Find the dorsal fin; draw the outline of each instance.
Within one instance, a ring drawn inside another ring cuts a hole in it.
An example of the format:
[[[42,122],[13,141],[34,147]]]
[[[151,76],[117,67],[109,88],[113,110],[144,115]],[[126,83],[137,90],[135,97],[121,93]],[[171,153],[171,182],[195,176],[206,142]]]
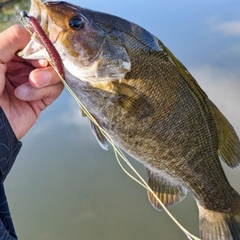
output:
[[[219,141],[218,150],[219,158],[232,168],[238,166],[240,162],[240,144],[239,139],[233,128],[229,122],[217,108],[208,98],[202,89],[201,89],[196,81],[178,59],[164,46],[165,49],[168,54],[170,61],[172,61],[175,66],[180,74],[191,89],[195,94],[202,106],[205,113],[211,112],[214,117],[215,122],[218,134],[218,143]]]
[[[107,151],[108,149],[108,142],[107,140],[98,127],[91,121],[90,120],[91,126],[91,128],[92,132],[100,146],[101,146],[101,148]],[[97,121],[95,117],[94,119]]]
[[[240,142],[238,137],[232,126],[224,116],[212,102],[211,103],[211,110],[213,114],[218,134],[218,153],[221,160],[225,162],[228,166],[232,168],[238,166],[240,162]]]
[[[200,103],[202,107],[205,112],[208,112],[208,98],[206,94],[201,88],[198,83],[194,78],[188,71],[184,65],[178,60],[166,46],[163,46],[165,51],[167,52],[169,60],[173,63],[179,74],[181,75],[185,82],[194,94]]]
[[[147,169],[148,180],[148,184],[149,186],[162,202],[166,207],[170,207],[184,199],[187,193],[187,190],[182,186],[177,184],[170,181],[166,178],[158,175],[154,173],[151,170]],[[153,207],[158,210],[162,210],[162,207],[156,199],[154,195],[149,191],[147,192],[149,200]]]

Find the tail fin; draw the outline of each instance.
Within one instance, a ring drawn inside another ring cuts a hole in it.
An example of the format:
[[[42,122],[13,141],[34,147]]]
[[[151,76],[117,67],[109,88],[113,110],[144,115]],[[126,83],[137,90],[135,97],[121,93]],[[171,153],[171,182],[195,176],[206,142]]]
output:
[[[227,213],[217,212],[209,210],[206,209],[198,205],[199,211],[199,215],[200,221],[199,222],[200,238],[202,240],[240,240],[240,209],[231,213],[231,212]]]

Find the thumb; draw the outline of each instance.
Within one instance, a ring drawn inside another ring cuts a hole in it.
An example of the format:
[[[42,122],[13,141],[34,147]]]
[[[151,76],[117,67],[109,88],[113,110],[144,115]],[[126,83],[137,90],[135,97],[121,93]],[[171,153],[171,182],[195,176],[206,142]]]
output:
[[[22,49],[26,46],[30,39],[30,35],[29,33],[23,26],[19,25],[15,25],[10,27],[1,33],[0,34],[1,43],[0,46],[0,60],[3,62],[8,62],[12,59],[16,52]]]

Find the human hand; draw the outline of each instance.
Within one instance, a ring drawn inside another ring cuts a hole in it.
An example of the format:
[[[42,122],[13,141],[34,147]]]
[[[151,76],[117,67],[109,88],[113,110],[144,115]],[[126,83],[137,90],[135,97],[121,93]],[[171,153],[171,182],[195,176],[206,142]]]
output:
[[[30,40],[30,36],[23,26],[15,25],[0,34],[0,105],[5,113],[15,134],[18,139],[21,139],[36,121],[42,111],[54,101],[60,94],[63,88],[63,85],[54,69],[48,65],[47,60],[35,60],[30,62],[16,56],[15,53],[25,47]]]

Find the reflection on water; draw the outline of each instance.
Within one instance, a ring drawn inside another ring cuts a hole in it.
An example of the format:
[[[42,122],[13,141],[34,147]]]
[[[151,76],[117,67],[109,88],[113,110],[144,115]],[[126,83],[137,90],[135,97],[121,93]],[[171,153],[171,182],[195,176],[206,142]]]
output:
[[[78,107],[65,90],[60,98],[42,114],[38,122],[23,140],[23,147],[11,172],[6,181],[6,190],[19,239],[30,240],[80,239],[89,240],[151,239],[182,240],[187,239],[182,233],[163,212],[158,212],[152,208],[147,199],[146,191],[126,176],[119,167],[111,150],[107,152],[100,149],[91,132],[86,119],[79,116]],[[229,49],[223,51],[220,45],[231,46],[231,37],[216,38],[223,42],[214,45],[214,52],[225,54],[225,58],[212,56],[201,62],[202,55],[197,52],[192,53],[187,46],[182,43],[180,37],[188,34],[189,45],[195,43],[195,49],[203,43],[196,38],[193,28],[191,32],[186,26],[173,31],[175,23],[177,27],[180,18],[175,21],[171,18],[173,29],[163,27],[164,31],[156,30],[163,20],[167,21],[169,17],[167,12],[160,16],[158,23],[154,15],[149,13],[149,23],[146,23],[145,18],[136,15],[136,20],[161,38],[165,38],[166,45],[177,50],[179,59],[182,60],[211,98],[224,113],[240,134],[239,88],[238,69],[234,69],[227,59],[239,59],[236,52]],[[190,195],[184,201],[171,209],[175,217],[192,233],[198,234],[198,218],[196,206]],[[92,1],[83,1],[83,5],[92,8],[108,11],[134,20],[132,15],[127,11],[118,12],[118,8],[114,8],[114,4],[107,1],[96,3]],[[226,173],[233,186],[240,192],[240,168],[232,170],[226,167]],[[155,5],[135,10],[146,14],[160,7],[158,1],[153,1]],[[208,37],[209,41],[214,41],[213,32],[206,33],[202,25],[202,35]],[[145,169],[133,160],[134,165],[140,173],[145,174]],[[185,16],[188,9],[183,9],[176,17]],[[212,51],[207,43],[202,52]],[[121,1],[122,6],[128,6],[128,1]],[[165,3],[169,12],[175,11]],[[171,36],[175,35],[175,40],[174,45]],[[188,19],[194,18],[194,11]],[[200,35],[201,29],[195,29]],[[186,49],[183,53],[177,49]],[[200,2],[205,6],[207,1]],[[130,3],[136,5],[136,0]],[[221,63],[220,67],[217,63]]]

